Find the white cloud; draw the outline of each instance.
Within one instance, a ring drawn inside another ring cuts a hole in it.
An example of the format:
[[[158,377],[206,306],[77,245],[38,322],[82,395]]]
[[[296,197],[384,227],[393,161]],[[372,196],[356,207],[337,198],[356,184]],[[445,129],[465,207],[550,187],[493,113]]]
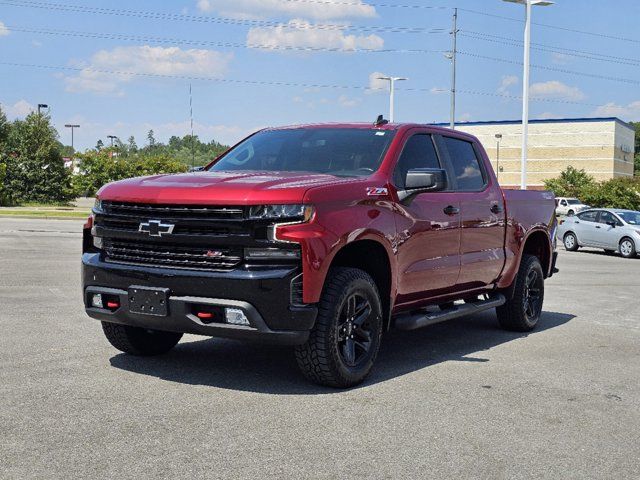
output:
[[[223,16],[238,18],[264,18],[285,16],[290,18],[301,17],[322,20],[331,20],[351,18],[371,18],[376,16],[376,9],[361,0],[351,0],[347,3],[343,0],[325,0],[321,2],[288,1],[278,0],[197,0],[197,6],[200,11],[208,13],[213,12]]]
[[[585,98],[585,94],[578,88],[569,86],[556,80],[545,82],[535,83],[530,86],[530,97],[561,99],[575,101],[581,100]]]
[[[375,34],[361,35],[345,34],[343,30],[322,30],[310,28],[312,24],[306,20],[294,19],[285,24],[272,27],[255,27],[250,29],[247,35],[247,46],[254,47],[281,48],[285,47],[302,48],[331,48],[345,50],[365,49],[378,50],[384,46],[384,40]]]
[[[10,31],[7,28],[3,22],[0,22],[0,36],[5,36],[9,35]]]
[[[518,84],[519,80],[518,76],[511,75],[506,76],[502,76],[501,82],[499,88],[498,86],[497,92],[502,95],[510,95],[509,88],[514,85]]]
[[[389,82],[386,80],[382,80],[378,78],[381,77],[390,76],[388,75],[378,71],[374,72],[369,75],[369,88],[364,92],[369,94],[374,93],[379,93],[389,91]]]
[[[178,47],[129,46],[131,47],[117,47],[111,50],[102,50],[95,53],[88,62],[84,62],[79,65],[83,68],[77,75],[65,76],[66,90],[72,92],[91,92],[100,94],[123,95],[121,85],[131,81],[138,76],[116,72],[132,72],[144,74],[178,76],[182,75],[191,76],[221,77],[225,74],[232,55],[211,50],[199,49],[192,49],[184,50]],[[110,71],[115,73],[106,73]]]
[[[627,105],[621,105],[611,102],[601,106],[594,110],[593,115],[607,117],[614,116],[629,121],[640,120],[640,100],[639,100],[628,103]]]
[[[460,114],[457,119],[457,121],[464,122],[468,122],[472,120],[472,116],[470,113],[466,112],[461,114]]]
[[[358,98],[351,98],[345,95],[341,95],[338,99],[338,104],[343,107],[346,108],[351,108],[355,107],[360,104],[361,100]]]
[[[22,99],[11,105],[0,104],[0,106],[5,113],[7,117],[11,120],[13,119],[26,117],[27,115],[36,109],[36,107],[25,100]]]
[[[565,65],[569,62],[569,58],[571,58],[567,55],[562,53],[554,52],[552,55],[552,61],[554,64]]]

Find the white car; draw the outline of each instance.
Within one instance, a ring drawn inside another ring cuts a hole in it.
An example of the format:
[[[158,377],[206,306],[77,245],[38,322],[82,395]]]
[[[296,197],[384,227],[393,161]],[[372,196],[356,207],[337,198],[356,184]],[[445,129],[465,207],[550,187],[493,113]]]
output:
[[[640,248],[640,212],[631,210],[613,209],[589,209],[562,221],[558,228],[557,236],[563,243],[566,250],[575,251],[580,247],[589,247],[602,248],[608,253],[613,253],[617,251],[625,258],[635,257]]]
[[[591,208],[587,205],[583,204],[580,200],[576,198],[564,197],[556,197],[556,215],[571,216],[582,211]]]

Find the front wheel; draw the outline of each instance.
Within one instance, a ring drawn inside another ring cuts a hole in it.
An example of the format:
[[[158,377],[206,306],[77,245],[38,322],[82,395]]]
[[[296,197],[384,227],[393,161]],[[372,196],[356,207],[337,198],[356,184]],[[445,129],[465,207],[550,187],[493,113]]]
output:
[[[619,248],[620,254],[625,258],[632,258],[636,256],[636,250],[634,242],[629,238],[624,238],[620,241]]]
[[[523,332],[533,330],[537,324],[541,315],[544,297],[544,276],[539,259],[532,255],[523,255],[515,281],[513,296],[503,305],[496,309],[499,323],[502,328],[509,330]]]
[[[179,341],[183,334],[171,332],[152,330],[106,322],[102,322],[103,331],[108,341],[117,349],[123,352],[139,356],[148,356],[159,355],[167,352],[173,348]]]
[[[382,330],[382,307],[375,281],[365,272],[354,268],[335,268],[330,270],[320,302],[316,323],[306,343],[296,347],[295,353],[298,365],[305,376],[315,383],[332,387],[345,388],[357,385],[369,374],[377,355],[381,340]]]
[[[570,251],[574,251],[578,250],[579,246],[577,239],[574,233],[570,232],[569,232],[564,236],[563,241],[566,250]]]

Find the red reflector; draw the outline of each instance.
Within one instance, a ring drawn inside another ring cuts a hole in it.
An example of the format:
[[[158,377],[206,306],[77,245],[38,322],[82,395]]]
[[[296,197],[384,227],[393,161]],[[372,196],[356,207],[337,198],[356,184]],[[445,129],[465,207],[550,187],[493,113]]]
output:
[[[106,306],[109,308],[119,308],[120,306],[119,302],[111,301],[107,301]]]
[[[199,318],[202,319],[208,319],[213,318],[213,313],[207,312],[199,312],[195,315]]]

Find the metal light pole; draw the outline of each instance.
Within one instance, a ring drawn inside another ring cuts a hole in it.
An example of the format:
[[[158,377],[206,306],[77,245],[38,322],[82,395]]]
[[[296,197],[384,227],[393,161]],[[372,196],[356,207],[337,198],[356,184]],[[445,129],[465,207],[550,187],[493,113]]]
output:
[[[496,172],[496,176],[499,181],[499,174],[500,170],[499,166],[500,154],[500,142],[502,138],[502,134],[497,133],[499,134],[495,134],[495,136],[497,143]]]
[[[532,6],[549,6],[555,2],[544,0],[504,0],[502,1],[525,5],[525,19],[524,42],[524,53],[523,94],[523,108],[522,123],[523,127],[522,136],[521,176],[521,189],[526,190],[527,182],[527,153],[529,96],[530,44],[531,14]]]
[[[65,124],[65,127],[71,129],[71,144],[73,153],[75,153],[74,144],[74,129],[80,127],[80,125],[72,124]]]
[[[38,104],[37,107],[39,117],[41,114],[41,110],[44,108],[49,109],[49,106],[46,104]]]
[[[452,35],[452,49],[450,53],[450,59],[452,63],[452,79],[451,84],[450,127],[451,129],[455,129],[455,117],[456,95],[456,67],[457,45],[457,35],[458,31],[457,26],[457,9],[455,7],[453,17],[453,25],[451,33]]]
[[[114,140],[118,138],[117,136],[112,135],[108,135],[107,138],[110,139],[111,143],[111,147],[113,147],[114,143]]]
[[[379,80],[386,80],[390,82],[390,105],[389,122],[392,123],[394,122],[394,103],[395,81],[401,81],[408,80],[408,78],[402,77],[397,77],[386,76],[382,77],[378,77]]]

